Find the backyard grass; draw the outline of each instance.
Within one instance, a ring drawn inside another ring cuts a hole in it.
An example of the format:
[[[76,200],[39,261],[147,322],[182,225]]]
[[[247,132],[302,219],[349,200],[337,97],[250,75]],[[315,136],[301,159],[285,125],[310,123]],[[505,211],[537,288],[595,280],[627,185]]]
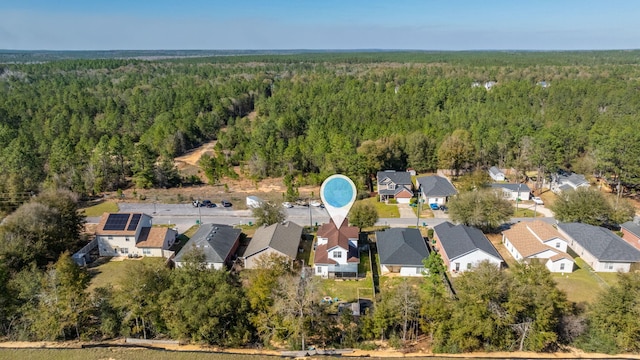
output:
[[[529,217],[534,217],[534,211],[527,208],[522,207],[524,205],[520,205],[520,206],[516,212],[514,208],[514,217],[524,218]],[[540,213],[541,212],[537,212],[535,217],[539,217],[543,215]]]
[[[600,292],[617,281],[617,273],[594,273],[586,263],[581,258],[575,258],[576,268],[573,273],[551,273],[556,282],[559,289],[564,291],[567,295],[568,300],[578,303],[582,302],[591,303],[596,300]]]
[[[409,284],[415,287],[419,287],[423,283],[424,279],[422,276],[411,277],[391,276],[380,276],[380,289],[381,293],[387,291],[391,291],[400,284],[405,281]]]
[[[321,280],[321,287],[322,291],[321,296],[329,296],[334,299],[337,298],[341,301],[352,302],[357,300],[359,295],[364,298],[371,298],[373,293],[371,274],[369,271],[365,278],[361,278],[357,280],[322,279]]]
[[[97,204],[80,210],[84,216],[89,217],[97,217],[102,216],[102,214],[106,212],[109,213],[115,213],[119,211],[119,207],[118,207],[117,203],[110,201],[104,201]]]
[[[388,205],[382,202],[377,201],[377,197],[373,197],[365,199],[359,201],[369,203],[373,205],[376,209],[378,213],[378,218],[399,218],[400,216],[399,211],[396,204],[392,204]]]
[[[133,263],[141,261],[147,263],[157,262],[164,263],[165,259],[164,258],[142,257],[144,258],[116,260],[108,261],[99,265],[88,269],[89,272],[92,277],[90,282],[89,289],[90,290],[100,287],[104,287],[110,284],[116,289],[122,281],[130,274],[128,270],[132,265]]]

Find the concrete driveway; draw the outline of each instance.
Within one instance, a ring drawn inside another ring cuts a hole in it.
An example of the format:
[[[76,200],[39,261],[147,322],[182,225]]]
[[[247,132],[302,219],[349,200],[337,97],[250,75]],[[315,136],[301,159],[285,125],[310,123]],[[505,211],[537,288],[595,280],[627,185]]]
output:
[[[407,204],[397,204],[397,205],[399,212],[400,218],[417,219],[417,217],[415,213],[411,207]]]

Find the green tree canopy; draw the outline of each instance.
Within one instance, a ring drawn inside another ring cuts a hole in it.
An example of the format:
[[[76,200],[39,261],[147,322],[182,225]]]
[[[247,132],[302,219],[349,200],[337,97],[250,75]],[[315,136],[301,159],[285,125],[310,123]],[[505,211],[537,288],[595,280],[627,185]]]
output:
[[[449,214],[452,221],[461,223],[465,225],[475,226],[487,231],[494,230],[502,224],[510,219],[514,212],[512,204],[495,191],[491,189],[484,189],[486,190],[473,191],[462,193],[453,198],[449,202]]]
[[[369,227],[374,226],[378,219],[378,215],[377,210],[373,204],[366,202],[359,201],[355,203],[351,209],[349,213],[349,222],[353,225],[357,227],[361,230],[365,227]]]
[[[256,220],[256,224],[259,226],[265,225],[266,226],[282,222],[286,219],[286,214],[284,209],[282,205],[280,204],[263,201],[258,207],[252,209],[252,213]]]
[[[575,190],[565,191],[561,193],[553,204],[549,208],[554,211],[556,219],[562,222],[578,222],[585,223],[597,226],[608,226],[612,224],[619,224],[631,220],[636,210],[624,199],[607,198],[603,193],[597,190],[589,188],[579,188]]]

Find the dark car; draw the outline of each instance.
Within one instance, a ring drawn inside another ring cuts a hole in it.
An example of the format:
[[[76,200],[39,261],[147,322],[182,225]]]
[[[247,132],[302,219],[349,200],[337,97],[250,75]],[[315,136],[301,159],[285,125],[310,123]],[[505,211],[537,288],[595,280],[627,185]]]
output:
[[[200,202],[200,206],[202,207],[213,208],[217,205],[209,200],[202,200],[204,201]]]
[[[225,200],[222,200],[221,203],[223,207],[231,207],[232,205],[233,204]]]
[[[440,205],[439,208],[439,210],[443,211],[444,213],[448,213],[448,209],[447,206],[443,205]]]

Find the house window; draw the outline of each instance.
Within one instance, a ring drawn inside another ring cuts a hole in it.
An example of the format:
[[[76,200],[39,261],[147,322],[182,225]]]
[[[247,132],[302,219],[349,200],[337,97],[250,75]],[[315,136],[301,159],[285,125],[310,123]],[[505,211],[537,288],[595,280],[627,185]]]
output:
[[[471,270],[472,266],[472,264],[471,263],[467,263],[467,270]]]
[[[387,188],[390,190],[395,190],[396,186],[396,184],[392,183],[391,183],[387,185]]]
[[[322,268],[320,267],[316,267],[316,273],[322,273]]]
[[[123,254],[128,254],[128,248],[120,248],[120,253]]]
[[[560,248],[560,242],[556,242],[555,246],[556,248]]]
[[[613,268],[613,263],[608,263],[607,262],[606,267],[608,270],[612,270]]]
[[[151,249],[145,248],[143,248],[143,254],[146,255],[151,255]]]
[[[109,240],[113,240],[113,236],[108,236],[107,240],[108,239]]]
[[[560,270],[564,270],[565,269],[565,265],[566,264],[562,263],[560,265]]]
[[[129,237],[127,237],[126,236],[125,241],[130,241]]]
[[[333,258],[341,258],[342,254],[340,251],[334,251],[333,254]]]
[[[455,266],[455,270],[457,273],[460,269],[460,263],[457,263],[456,261]]]

